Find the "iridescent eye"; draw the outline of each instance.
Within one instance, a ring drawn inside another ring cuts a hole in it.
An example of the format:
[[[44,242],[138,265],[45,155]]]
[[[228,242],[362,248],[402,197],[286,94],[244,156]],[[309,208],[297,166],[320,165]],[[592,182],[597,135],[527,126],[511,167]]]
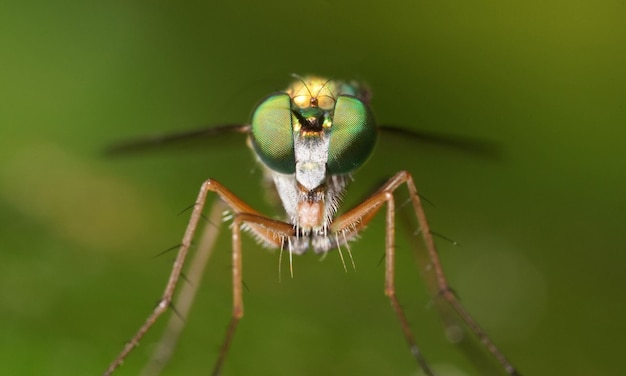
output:
[[[294,139],[293,132],[293,118],[291,106],[291,99],[289,95],[285,93],[273,94],[267,98],[256,107],[252,116],[251,127],[251,138],[253,147],[257,155],[267,167],[276,172],[287,174],[293,174],[295,170]]]
[[[329,174],[337,174],[348,173],[360,167],[368,158],[372,152],[377,139],[377,128],[374,117],[367,105],[356,97],[341,95],[336,102],[330,135],[329,152],[327,164]]]

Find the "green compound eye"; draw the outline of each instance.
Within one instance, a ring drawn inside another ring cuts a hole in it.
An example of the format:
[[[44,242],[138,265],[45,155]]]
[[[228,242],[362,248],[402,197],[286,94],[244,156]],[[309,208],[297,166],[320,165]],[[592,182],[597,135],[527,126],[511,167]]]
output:
[[[291,107],[291,99],[289,95],[285,93],[273,94],[267,98],[256,107],[252,116],[251,127],[251,138],[253,147],[257,155],[267,167],[276,172],[287,174],[293,174],[295,171],[295,160],[294,147],[293,124],[294,120]]]
[[[335,107],[330,136],[329,153],[327,164],[327,169],[330,174],[342,174],[351,172],[361,166],[368,158],[371,154],[375,145],[377,138],[377,126],[374,118],[368,106],[356,97],[342,95],[337,98]]]

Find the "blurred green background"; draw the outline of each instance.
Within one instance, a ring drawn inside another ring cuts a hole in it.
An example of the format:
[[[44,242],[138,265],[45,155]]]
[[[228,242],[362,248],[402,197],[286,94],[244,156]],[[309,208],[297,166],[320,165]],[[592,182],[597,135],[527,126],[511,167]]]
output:
[[[215,177],[254,206],[266,210],[259,181],[261,175],[241,137],[230,136],[202,147],[114,159],[103,157],[102,150],[113,142],[156,132],[174,132],[205,125],[246,121],[258,99],[289,84],[291,72],[367,81],[374,91],[372,105],[379,122],[497,142],[503,150],[502,158],[485,158],[445,147],[424,145],[397,139],[383,139],[369,164],[357,173],[346,201],[350,206],[384,178],[403,168],[412,172],[422,193],[437,205],[427,209],[433,229],[461,243],[460,248],[438,240],[448,278],[470,311],[524,375],[614,375],[622,373],[626,309],[623,294],[625,285],[626,161],[626,3],[622,1],[387,1],[369,5],[361,1],[88,2],[83,1],[27,2],[4,0],[0,10],[0,375],[99,375],[143,321],[163,290],[173,256],[152,257],[179,241],[189,216],[176,214],[193,202],[203,179]],[[378,217],[352,248],[357,268],[345,273],[336,252],[321,262],[313,254],[294,259],[295,278],[277,279],[278,255],[244,241],[245,314],[223,371],[225,375],[420,375],[408,352],[397,321],[383,293],[383,219]],[[200,294],[167,375],[205,375],[213,364],[230,313],[229,238],[223,235],[201,287]],[[399,235],[397,279],[400,297],[425,355],[440,375],[481,375],[454,345],[447,342],[417,273],[408,244]],[[163,319],[120,368],[118,375],[137,375],[167,320]]]

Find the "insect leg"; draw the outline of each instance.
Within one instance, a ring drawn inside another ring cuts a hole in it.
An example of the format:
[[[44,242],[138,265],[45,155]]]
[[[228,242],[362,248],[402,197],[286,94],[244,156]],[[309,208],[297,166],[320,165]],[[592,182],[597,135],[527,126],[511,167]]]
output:
[[[265,218],[218,182],[209,178],[202,185],[194,206],[189,222],[186,229],[163,294],[157,305],[136,333],[109,366],[103,375],[110,376],[122,363],[160,316],[169,308],[181,274],[190,247],[200,221],[208,193],[214,192],[236,213],[246,213],[253,217]],[[250,220],[259,224],[252,223],[250,227],[257,235],[269,244],[274,244],[277,248],[280,244],[275,235],[276,231],[269,229],[262,220]],[[294,229],[289,224],[266,219],[270,222],[275,222],[274,227],[280,227],[283,233],[288,233]],[[240,283],[234,287],[235,297],[241,299]],[[238,249],[234,242],[233,251],[233,258],[240,253],[240,245]],[[232,320],[228,332],[233,333],[237,320]],[[226,351],[222,351],[218,360],[218,366],[222,362]],[[236,262],[233,266],[233,278],[236,278]],[[233,304],[241,309],[241,315],[243,312],[243,304]],[[232,333],[226,338],[229,342]],[[241,263],[239,257],[237,262]]]
[[[104,373],[104,376],[109,376],[118,368],[133,349],[138,346],[139,342],[156,321],[169,307],[184,265],[187,254],[201,217],[206,200],[208,192],[214,191],[213,180],[207,180],[202,186],[199,193],[188,224],[183,237],[178,253],[176,257],[167,283],[161,298],[157,305],[141,327],[131,339],[124,347],[120,354],[115,358]]]
[[[396,294],[395,287],[395,207],[393,192],[399,185],[396,176],[387,182],[375,193],[359,205],[338,218],[331,226],[332,232],[339,232],[348,233],[348,239],[356,234],[365,227],[383,205],[387,204],[386,222],[385,267],[385,294],[389,299],[392,306],[400,322],[402,330],[411,352],[426,375],[433,376],[434,374],[418,347],[409,325],[407,318],[402,309]]]
[[[195,297],[207,264],[213,250],[221,228],[223,211],[227,208],[221,200],[216,200],[213,204],[208,217],[208,221],[203,229],[201,238],[199,242],[193,257],[190,261],[190,266],[185,274],[187,283],[183,283],[181,291],[177,294],[173,306],[179,314],[170,316],[167,326],[158,345],[151,358],[141,372],[141,376],[155,376],[160,374],[170,359],[184,326]]]
[[[512,364],[496,346],[486,333],[478,324],[469,313],[462,305],[450,287],[445,276],[423,208],[414,182],[410,174],[405,171],[401,171],[391,179],[396,181],[394,191],[401,183],[406,183],[424,242],[434,271],[438,291],[436,297],[442,297],[478,338],[482,344],[497,360],[502,366],[507,374],[512,375],[521,375]]]
[[[231,319],[221,346],[220,353],[212,371],[212,376],[219,376],[238,323],[243,316],[244,311],[242,293],[242,260],[241,237],[241,230],[244,223],[254,229],[257,235],[264,234],[268,239],[273,239],[276,244],[282,244],[285,239],[294,235],[294,226],[288,223],[271,219],[259,214],[247,213],[237,213],[233,219],[232,228],[232,262],[233,306]]]

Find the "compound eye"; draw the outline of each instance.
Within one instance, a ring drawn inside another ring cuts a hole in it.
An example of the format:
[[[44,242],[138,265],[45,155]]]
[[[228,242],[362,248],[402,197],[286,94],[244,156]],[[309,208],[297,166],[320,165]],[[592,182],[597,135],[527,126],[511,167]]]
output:
[[[291,105],[291,99],[289,95],[285,93],[278,93],[268,97],[258,105],[253,112],[251,124],[251,139],[254,150],[263,163],[272,170],[280,173],[289,174],[295,173],[295,160],[294,147],[293,124],[294,120]]]
[[[329,152],[327,166],[329,174],[344,174],[355,170],[363,164],[368,159],[372,152],[376,143],[377,137],[377,126],[374,118],[368,106],[356,97],[346,95],[342,95],[337,98],[330,133]]]

